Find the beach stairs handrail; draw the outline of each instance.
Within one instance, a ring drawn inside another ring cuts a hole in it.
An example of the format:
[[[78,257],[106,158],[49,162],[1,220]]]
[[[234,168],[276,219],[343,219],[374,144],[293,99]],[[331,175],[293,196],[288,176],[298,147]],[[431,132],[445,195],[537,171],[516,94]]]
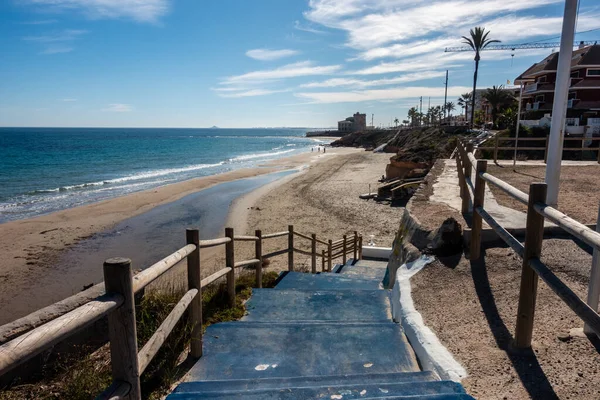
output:
[[[140,377],[184,313],[188,311],[192,331],[191,335],[190,356],[196,358],[202,357],[202,289],[226,275],[229,304],[232,308],[236,303],[235,283],[236,269],[251,266],[255,267],[257,288],[262,288],[262,264],[265,259],[288,253],[289,271],[294,271],[294,252],[311,256],[311,273],[317,273],[316,262],[317,256],[322,258],[321,272],[331,271],[332,260],[342,257],[345,265],[348,254],[353,254],[354,259],[362,257],[362,236],[355,231],[350,237],[344,235],[342,239],[334,241],[317,239],[316,234],[306,235],[295,231],[291,224],[286,231],[263,235],[260,230],[256,230],[254,236],[235,236],[233,228],[226,228],[224,237],[200,241],[198,229],[187,229],[186,234],[186,245],[133,277],[131,260],[126,258],[110,258],[104,264],[104,281],[105,293],[82,305],[78,306],[53,320],[42,324],[0,346],[0,372],[1,376],[104,317],[108,317],[109,337],[113,383],[97,399],[141,399]],[[188,289],[147,343],[138,352],[134,296],[185,258],[187,265]],[[201,249],[225,245],[225,267],[202,280],[200,257]],[[247,260],[235,261],[235,241],[255,241],[255,257]],[[288,247],[264,255],[262,249],[264,239],[288,236]],[[307,251],[294,246],[294,236],[311,241],[311,250]],[[318,253],[317,245],[327,246]]]
[[[471,224],[470,259],[475,260],[479,259],[481,252],[482,221],[486,222],[498,236],[522,258],[521,284],[514,341],[515,348],[530,348],[532,339],[538,276],[584,321],[584,333],[600,335],[600,316],[598,312],[598,306],[600,298],[600,207],[595,231],[545,203],[547,187],[545,183],[534,183],[530,185],[528,194],[487,172],[487,161],[475,159],[472,145],[459,140],[457,144],[458,150],[456,158],[460,191],[463,202],[462,214],[471,214]],[[545,218],[549,220],[565,231],[593,248],[593,254],[587,301],[581,299],[556,275],[541,260]],[[485,209],[485,183],[495,186],[514,199],[528,206],[527,212],[525,240],[523,245]],[[475,185],[471,181],[473,167],[475,171]]]

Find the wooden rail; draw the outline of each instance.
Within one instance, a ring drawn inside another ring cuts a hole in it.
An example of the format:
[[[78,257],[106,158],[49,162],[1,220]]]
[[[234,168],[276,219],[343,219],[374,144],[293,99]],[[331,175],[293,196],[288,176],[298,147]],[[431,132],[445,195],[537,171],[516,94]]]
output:
[[[187,245],[133,276],[131,260],[123,258],[108,259],[104,264],[104,283],[95,286],[95,291],[107,291],[82,305],[75,305],[72,310],[21,335],[12,339],[0,346],[0,376],[104,317],[108,318],[113,383],[97,399],[141,399],[140,376],[146,369],[178,322],[187,311],[192,333],[190,351],[190,357],[197,358],[202,357],[202,289],[225,276],[230,307],[236,306],[235,290],[236,268],[256,266],[256,287],[262,287],[262,264],[264,259],[286,254],[289,258],[289,268],[293,271],[293,258],[294,252],[311,257],[311,272],[317,273],[317,258],[321,257],[321,272],[332,271],[332,260],[342,256],[344,264],[349,253],[356,259],[362,257],[362,237],[355,230],[350,238],[346,235],[338,241],[316,239],[316,234],[307,235],[295,231],[291,224],[286,231],[262,235],[261,230],[256,230],[254,235],[235,235],[232,228],[225,228],[225,237],[200,241],[198,229],[187,229],[186,234]],[[146,344],[138,352],[134,296],[185,258],[187,262],[188,289]],[[225,267],[201,280],[200,249],[225,245]],[[255,258],[235,262],[235,245],[237,241],[255,242]],[[286,248],[263,254],[263,240],[288,236],[288,244]],[[311,245],[310,251],[294,247],[294,235],[309,240]],[[325,247],[318,251],[318,244]]]
[[[600,233],[569,217],[546,204],[546,183],[535,183],[530,185],[529,194],[523,192],[487,172],[487,161],[475,159],[471,146],[459,141],[456,154],[459,184],[463,204],[473,203],[470,254],[472,261],[480,257],[482,221],[483,220],[523,259],[520,291],[514,345],[519,348],[527,348],[531,346],[537,291],[538,276],[583,320],[585,333],[594,333],[600,337],[600,316],[597,311],[600,298]],[[573,236],[588,244],[594,249],[587,301],[581,299],[541,261],[544,226],[546,218]],[[494,185],[513,198],[528,205],[525,244],[520,243],[485,210],[485,183]],[[473,164],[477,165],[474,192],[468,190],[467,178]],[[600,207],[597,227],[600,231]],[[463,213],[468,213],[469,209],[463,208]]]
[[[498,159],[498,151],[503,150],[515,150],[515,146],[517,151],[521,150],[528,151],[544,151],[544,162],[546,162],[547,158],[548,147],[549,141],[547,136],[538,138],[533,137],[517,138],[494,136],[494,146],[480,146],[475,150],[484,150],[493,151],[493,159],[496,163]],[[600,163],[600,144],[596,147],[584,147],[586,141],[599,141],[600,138],[596,137],[585,137],[565,137],[563,142],[581,142],[581,146],[577,147],[563,147],[563,151],[598,151],[598,163]],[[544,142],[544,147],[526,146],[519,147],[519,142]],[[513,146],[500,146],[499,142],[514,142]]]

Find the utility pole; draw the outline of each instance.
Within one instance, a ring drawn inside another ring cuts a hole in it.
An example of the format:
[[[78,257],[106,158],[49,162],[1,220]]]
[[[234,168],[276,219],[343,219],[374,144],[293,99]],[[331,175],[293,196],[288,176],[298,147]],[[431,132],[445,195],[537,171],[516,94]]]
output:
[[[444,105],[444,117],[446,120],[447,116],[447,112],[448,110],[446,108],[447,102],[447,98],[448,80],[448,70],[446,70],[445,90]]]
[[[374,114],[372,112],[372,118],[371,125],[373,128],[374,130],[375,127],[373,122],[374,118]]]
[[[551,206],[556,207],[558,203],[558,196],[563,147],[564,130],[567,106],[571,64],[578,5],[578,0],[566,0],[565,5],[561,37],[561,42],[558,60],[557,73],[554,96],[547,162],[545,180],[547,184],[547,194],[546,203]]]
[[[423,125],[422,124],[422,96],[420,97],[419,114],[419,126]]]

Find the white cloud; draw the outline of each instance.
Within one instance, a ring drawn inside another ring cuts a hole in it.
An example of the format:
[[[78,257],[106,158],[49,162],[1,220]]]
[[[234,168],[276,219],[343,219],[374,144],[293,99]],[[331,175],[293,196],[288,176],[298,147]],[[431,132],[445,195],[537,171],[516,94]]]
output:
[[[76,11],[84,14],[90,18],[101,19],[129,18],[141,22],[155,22],[169,11],[170,0],[23,0],[24,3],[34,5],[40,7],[44,10],[55,12]]]
[[[48,55],[66,53],[74,51],[73,42],[89,32],[86,30],[66,29],[61,31],[57,31],[37,36],[31,36],[23,37],[23,40],[42,44],[45,48],[39,54]]]
[[[228,77],[223,80],[222,84],[236,84],[255,83],[258,81],[270,81],[278,79],[317,75],[328,75],[340,70],[342,66],[338,65],[319,66],[310,61],[305,61],[285,65],[274,69],[254,71],[240,75]]]
[[[294,24],[294,29],[306,32],[318,34],[323,34],[328,33],[322,30],[316,29],[311,26],[301,24],[300,21],[296,20]]]
[[[442,94],[444,89],[439,87],[407,87],[401,88],[397,88],[368,90],[360,91],[317,92],[303,92],[294,94],[298,97],[310,100],[309,102],[323,104],[374,101],[383,101],[423,97],[431,96],[432,97],[438,97]],[[448,96],[458,96],[462,93],[472,90],[472,88],[465,86],[452,86],[448,88]]]
[[[248,90],[233,92],[218,93],[219,97],[230,98],[236,98],[251,97],[268,95],[272,94],[286,92],[290,89],[280,90],[258,89],[251,89]]]
[[[83,35],[89,32],[85,30],[66,29],[61,31],[60,31],[38,36],[27,36],[22,39],[26,41],[31,41],[43,43],[62,42],[72,41],[77,39]]]
[[[128,104],[116,103],[111,103],[113,104],[109,104],[107,108],[103,109],[102,110],[102,111],[111,112],[117,112],[119,113],[130,112],[134,109],[133,108],[132,106]]]
[[[246,52],[247,56],[254,59],[264,61],[269,61],[292,56],[300,53],[296,50],[286,49],[277,50],[263,49],[254,49]]]
[[[401,83],[412,82],[445,76],[445,71],[421,71],[423,72],[414,73],[392,78],[388,78],[373,80],[365,80],[349,78],[334,78],[318,82],[312,82],[300,85],[301,88],[317,88],[340,87],[346,86],[356,88],[354,89],[378,86],[393,85]]]

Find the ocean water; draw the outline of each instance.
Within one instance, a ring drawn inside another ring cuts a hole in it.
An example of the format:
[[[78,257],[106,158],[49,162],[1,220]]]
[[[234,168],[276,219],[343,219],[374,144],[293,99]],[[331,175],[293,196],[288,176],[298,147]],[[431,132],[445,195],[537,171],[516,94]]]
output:
[[[236,169],[256,166],[267,161],[304,152],[321,142],[317,139],[305,137],[305,129],[215,129],[57,128],[0,128],[0,223],[44,214],[192,178],[216,174]]]

